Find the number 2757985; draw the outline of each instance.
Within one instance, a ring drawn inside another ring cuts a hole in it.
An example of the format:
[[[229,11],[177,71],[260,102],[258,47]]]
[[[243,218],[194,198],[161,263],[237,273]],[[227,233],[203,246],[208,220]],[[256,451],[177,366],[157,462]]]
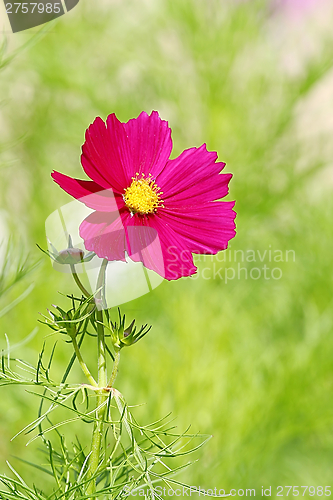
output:
[[[276,496],[284,497],[285,496],[299,496],[305,496],[305,494],[312,496],[331,496],[331,486],[316,486],[318,487],[312,486],[277,486],[277,492]]]
[[[30,14],[37,13],[35,14],[50,13],[61,13],[61,3],[45,3],[47,4],[39,3],[32,3],[7,3],[5,4],[7,14],[21,13],[25,14],[32,13]]]

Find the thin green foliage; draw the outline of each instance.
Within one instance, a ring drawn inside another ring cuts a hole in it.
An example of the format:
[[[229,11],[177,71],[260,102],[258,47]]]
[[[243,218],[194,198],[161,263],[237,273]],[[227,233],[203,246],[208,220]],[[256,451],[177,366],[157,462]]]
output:
[[[29,256],[24,253],[23,246],[18,241],[11,239],[6,245],[3,259],[0,263],[0,299],[6,294],[17,284],[24,280],[28,274],[35,270],[39,263],[38,261],[32,262]],[[32,291],[33,285],[30,284],[24,292],[14,301],[12,306],[8,306],[0,311],[0,317],[9,311],[11,307],[14,307]]]
[[[176,474],[191,464],[190,459],[184,464],[179,463],[179,457],[186,457],[200,448],[211,437],[190,433],[188,428],[183,432],[177,432],[170,414],[148,425],[140,425],[120,392],[112,387],[105,389],[105,395],[96,406],[96,397],[100,389],[89,384],[72,384],[67,381],[73,366],[76,356],[71,358],[59,384],[53,380],[51,373],[57,342],[47,356],[44,342],[35,367],[21,359],[10,357],[10,346],[1,354],[0,385],[20,385],[33,387],[28,393],[40,399],[40,403],[37,418],[16,434],[13,439],[23,434],[29,437],[28,444],[38,439],[42,445],[43,465],[23,460],[23,462],[49,477],[53,477],[53,485],[43,489],[38,485],[28,486],[12,466],[8,465],[14,477],[0,476],[4,489],[0,491],[1,497],[43,500],[82,500],[90,498],[108,499],[126,497],[131,492],[143,489],[148,498],[158,497],[155,491],[156,484],[181,484],[175,478]],[[72,305],[67,311],[54,305],[56,311],[42,322],[57,334],[67,335],[68,341],[74,343],[79,336],[77,355],[92,326],[96,329],[96,309],[89,298],[67,297]],[[74,435],[73,426],[81,423],[91,428],[98,423],[103,427],[103,438],[96,470],[91,474],[89,467],[90,449],[76,437],[76,441],[69,441],[64,430],[68,428],[70,436]],[[109,349],[119,349],[118,335],[132,332],[133,321],[128,329],[124,328],[126,318],[119,313],[120,324],[113,323],[107,310],[105,317],[109,324],[110,333],[106,339],[110,344]],[[95,484],[95,492],[88,491],[93,480]],[[146,326],[138,330],[140,335]],[[184,489],[191,487],[183,484]],[[177,461],[174,467],[172,461]]]

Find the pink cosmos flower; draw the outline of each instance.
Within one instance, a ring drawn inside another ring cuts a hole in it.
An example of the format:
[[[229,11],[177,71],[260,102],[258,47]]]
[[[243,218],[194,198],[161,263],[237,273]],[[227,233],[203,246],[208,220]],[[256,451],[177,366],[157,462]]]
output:
[[[155,110],[150,115],[143,112],[135,119],[122,124],[113,113],[107,117],[106,124],[99,116],[87,129],[81,157],[82,166],[91,181],[75,179],[54,171],[51,176],[66,192],[95,210],[81,223],[79,231],[87,249],[108,260],[125,260],[126,253],[135,262],[141,261],[145,267],[154,271],[169,280],[191,275],[196,272],[192,254],[214,254],[227,248],[229,240],[235,236],[234,202],[213,201],[227,196],[229,184],[232,174],[219,174],[226,164],[217,161],[217,153],[207,151],[205,144],[198,148],[191,148],[184,151],[175,159],[169,160],[172,149],[171,131],[167,122],[161,119]]]

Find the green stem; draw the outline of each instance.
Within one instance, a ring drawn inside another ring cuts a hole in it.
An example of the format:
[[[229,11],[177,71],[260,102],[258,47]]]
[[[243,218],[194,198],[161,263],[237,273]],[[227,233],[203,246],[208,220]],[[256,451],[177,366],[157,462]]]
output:
[[[108,389],[112,388],[116,378],[118,371],[119,364],[120,358],[120,349],[117,349],[115,353],[115,357],[114,364],[110,379],[108,383]]]
[[[91,374],[85,362],[84,361],[77,343],[75,338],[72,339],[74,349],[79,363],[84,373],[92,386],[97,387],[99,386]]]
[[[97,310],[96,315],[97,325],[98,347],[98,387],[105,388],[107,384],[106,359],[106,354],[105,341],[103,319],[103,310]],[[104,310],[106,306],[105,301],[105,281],[106,269],[108,262],[106,259],[103,259],[97,282],[97,288],[98,292],[96,296],[97,301],[101,301]]]
[[[103,422],[105,418],[105,414],[106,408],[105,403],[108,397],[108,394],[105,389],[107,385],[106,354],[103,320],[103,310],[97,310],[96,316],[97,328],[98,354],[98,386],[100,389],[97,394],[97,408],[101,406],[96,413],[96,419],[94,426],[92,438],[91,451],[88,464],[89,468],[89,477],[93,478],[89,484],[87,490],[87,494],[93,494],[96,490],[96,481],[93,477],[98,469],[100,458],[100,454],[103,432]],[[106,267],[108,262],[105,258],[102,263],[97,282],[97,288],[98,292],[95,299],[99,300],[105,307],[105,281]],[[91,499],[95,498],[93,495]]]
[[[89,459],[89,467],[88,474],[92,479],[87,488],[87,494],[90,495],[92,494],[91,500],[97,497],[93,495],[96,490],[96,478],[93,477],[98,469],[99,465],[100,457],[100,452],[103,434],[103,423],[105,416],[106,407],[104,404],[97,412],[96,416],[97,418],[94,425],[93,436],[92,434],[91,453]],[[105,402],[108,396],[103,390],[98,393],[97,400],[97,407]]]
[[[75,265],[71,264],[70,267],[74,280],[81,291],[86,297],[90,297],[91,295],[86,289],[82,283],[81,282],[77,274],[75,269]]]

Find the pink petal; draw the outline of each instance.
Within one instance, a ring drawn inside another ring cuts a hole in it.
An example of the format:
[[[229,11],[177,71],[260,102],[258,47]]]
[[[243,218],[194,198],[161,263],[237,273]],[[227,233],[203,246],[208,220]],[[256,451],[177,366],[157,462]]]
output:
[[[96,182],[106,189],[111,188],[122,195],[124,190],[130,183],[132,169],[130,151],[128,140],[123,124],[116,118],[115,114],[108,115],[106,125],[101,118],[96,118],[86,131],[86,141],[83,146],[81,159],[82,165],[87,175]]]
[[[100,258],[105,258],[110,261],[115,260],[125,261],[125,230],[124,225],[131,215],[126,211],[123,211],[119,216],[118,212],[109,213],[101,212],[95,212],[88,216],[81,224],[79,230],[80,235],[83,239],[87,250],[95,252]]]
[[[135,262],[142,262],[146,268],[153,270],[161,276],[165,278],[165,271],[164,260],[158,233],[155,228],[145,225],[143,218],[136,217],[129,222],[126,231],[126,250],[131,259]],[[136,221],[135,225],[131,225],[131,224]]]
[[[163,209],[160,210],[160,215],[166,225],[172,228],[184,241],[188,249],[194,253],[199,253],[214,254],[228,247],[228,241],[235,236],[235,225],[234,221],[236,214],[232,209],[235,203],[233,202],[211,202],[203,205],[186,208],[186,212],[182,209],[175,209],[171,210]]]
[[[229,193],[228,184],[233,174],[216,174],[207,179],[200,181],[196,184],[174,195],[169,196],[163,196],[165,206],[171,209],[173,207],[186,207],[201,204],[223,198]]]
[[[139,262],[143,262],[144,266],[156,272],[168,280],[172,280],[191,275],[196,272],[196,268],[193,263],[193,257],[186,244],[185,240],[181,237],[161,218],[156,215],[148,217],[140,217],[136,216],[130,219],[127,229],[128,236],[130,240],[127,250],[132,260]],[[146,230],[149,228],[155,230],[158,236],[155,240],[151,241],[155,233]],[[140,234],[150,241],[148,245],[141,240],[140,242]],[[142,233],[135,231],[140,228]],[[142,231],[145,227],[146,231]]]
[[[90,208],[104,212],[112,211],[111,212],[116,211],[124,206],[123,198],[119,194],[114,194],[111,189],[104,189],[99,185],[93,181],[88,181],[76,179],[70,177],[55,171],[51,175],[55,182],[66,192],[83,203]]]
[[[150,172],[154,178],[163,170],[170,156],[172,148],[171,131],[168,125],[168,122],[161,119],[155,110],[149,115],[143,111],[138,118],[132,119],[124,124],[130,146],[132,166],[132,176],[143,171],[147,176]]]
[[[184,189],[188,189],[219,173],[225,165],[224,163],[216,163],[217,156],[217,152],[208,152],[205,144],[198,148],[193,148],[183,151],[176,159],[168,161],[166,166],[162,173],[157,178],[156,182],[163,192],[165,198],[181,193]]]

